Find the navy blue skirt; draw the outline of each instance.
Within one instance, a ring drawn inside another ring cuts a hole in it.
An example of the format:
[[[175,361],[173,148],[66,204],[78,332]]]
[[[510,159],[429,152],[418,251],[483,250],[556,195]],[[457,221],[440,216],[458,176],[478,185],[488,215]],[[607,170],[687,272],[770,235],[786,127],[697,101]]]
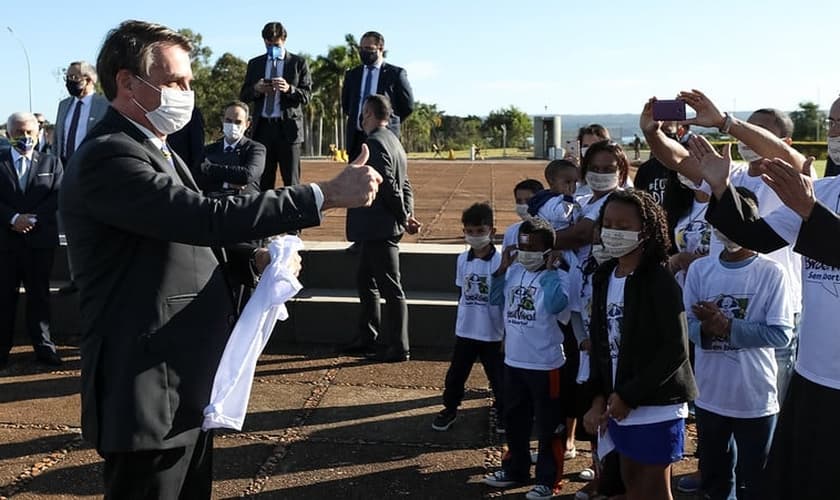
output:
[[[618,453],[636,462],[648,465],[667,465],[681,460],[683,456],[685,432],[685,419],[676,419],[658,423],[622,426],[610,418],[608,426],[609,432]]]

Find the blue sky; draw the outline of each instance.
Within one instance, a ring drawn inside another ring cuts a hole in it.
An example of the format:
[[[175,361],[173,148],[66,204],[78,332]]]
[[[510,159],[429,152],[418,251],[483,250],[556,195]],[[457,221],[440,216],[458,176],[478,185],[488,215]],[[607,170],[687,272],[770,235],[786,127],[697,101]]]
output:
[[[702,2],[647,1],[639,2],[570,2],[558,0],[480,1],[396,1],[392,2],[266,1],[241,2],[149,0],[127,3],[117,1],[55,2],[48,0],[21,8],[4,8],[0,26],[4,58],[0,112],[1,117],[28,107],[26,66],[22,48],[5,26],[10,26],[29,51],[31,61],[33,107],[54,122],[58,101],[67,96],[60,71],[72,60],[94,60],[106,32],[123,20],[131,18],[159,22],[174,28],[189,28],[200,33],[216,57],[227,51],[246,60],[264,51],[259,32],[266,21],[282,21],[289,32],[287,47],[291,52],[325,53],[328,46],[342,44],[345,32],[358,36],[370,28],[384,33],[390,62],[407,68],[418,101],[435,103],[448,114],[484,114],[512,104],[529,113],[586,114],[638,112],[649,95],[668,97],[685,88],[701,88],[725,109],[749,110],[769,106],[792,111],[801,100],[813,100],[826,109],[840,92],[840,65],[835,52],[840,5],[837,0],[812,0],[804,4],[778,0],[739,2],[713,0]]]

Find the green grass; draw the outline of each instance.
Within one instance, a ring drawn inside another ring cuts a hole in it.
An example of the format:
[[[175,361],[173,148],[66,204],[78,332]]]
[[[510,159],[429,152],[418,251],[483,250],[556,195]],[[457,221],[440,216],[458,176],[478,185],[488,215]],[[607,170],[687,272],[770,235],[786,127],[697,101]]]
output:
[[[492,148],[488,149],[482,148],[481,153],[484,159],[499,159],[503,158],[514,159],[523,159],[532,158],[534,154],[533,150],[521,150],[517,148]],[[434,152],[411,152],[407,154],[410,159],[440,159],[447,160],[449,156],[448,151],[441,151],[440,157],[434,158]],[[456,160],[468,160],[470,155],[468,150],[455,150],[454,155]]]

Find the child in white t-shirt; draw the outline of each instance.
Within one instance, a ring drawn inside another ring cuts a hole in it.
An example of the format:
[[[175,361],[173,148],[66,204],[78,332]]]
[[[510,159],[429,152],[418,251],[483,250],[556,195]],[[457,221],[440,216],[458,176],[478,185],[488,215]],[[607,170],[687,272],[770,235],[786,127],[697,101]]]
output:
[[[670,244],[665,213],[652,197],[639,189],[609,193],[598,220],[603,248],[611,258],[596,270],[593,279],[590,331],[590,388],[595,396],[583,422],[588,432],[607,433],[619,456],[621,474],[628,498],[671,498],[670,465],[682,457],[684,440],[684,420],[688,414],[687,402],[696,397],[696,388],[688,357],[687,331],[680,287],[665,265]]]
[[[456,337],[451,363],[446,375],[443,397],[444,407],[435,418],[432,426],[434,430],[445,431],[453,424],[464,395],[464,385],[476,360],[480,359],[494,395],[494,406],[497,416],[497,431],[503,432],[501,384],[503,365],[501,346],[503,335],[502,311],[500,307],[489,304],[491,275],[501,264],[501,256],[491,241],[495,233],[492,209],[488,203],[477,203],[464,210],[462,217],[464,237],[471,249],[458,255],[456,273],[456,284],[461,290],[458,306],[455,331]]]
[[[513,191],[515,199],[515,205],[517,214],[521,220],[510,225],[504,232],[502,249],[506,249],[511,247],[516,248],[518,233],[521,222],[532,217],[528,212],[529,207],[528,203],[534,195],[543,190],[543,186],[541,182],[535,179],[526,179],[516,184]]]
[[[551,224],[555,232],[567,229],[573,224],[580,215],[580,207],[575,201],[574,196],[578,172],[577,165],[567,160],[553,160],[545,167],[544,174],[549,187],[547,190],[539,192],[529,200],[529,214],[546,220]]]
[[[502,305],[505,324],[504,395],[505,416],[509,451],[503,459],[502,469],[485,477],[484,482],[489,485],[504,488],[529,481],[531,460],[529,446],[532,427],[536,426],[539,450],[536,468],[536,484],[526,496],[530,499],[551,498],[562,477],[565,448],[564,412],[561,406],[561,369],[565,362],[562,333],[556,316],[567,308],[568,300],[567,272],[550,267],[554,235],[551,225],[542,219],[525,220],[520,227],[515,263],[510,250],[505,251],[499,268],[493,275],[491,286],[491,303]]]
[[[688,270],[684,291],[684,301],[689,323],[689,337],[696,347],[695,371],[699,394],[695,401],[699,443],[702,490],[711,498],[756,498],[761,474],[769,452],[779,407],[776,382],[777,370],[774,348],[785,347],[792,339],[794,322],[786,285],[786,273],[780,264],[763,255],[739,246],[718,232],[717,236],[724,243],[725,251],[696,260]],[[755,195],[747,189],[738,187],[737,192],[757,205]]]

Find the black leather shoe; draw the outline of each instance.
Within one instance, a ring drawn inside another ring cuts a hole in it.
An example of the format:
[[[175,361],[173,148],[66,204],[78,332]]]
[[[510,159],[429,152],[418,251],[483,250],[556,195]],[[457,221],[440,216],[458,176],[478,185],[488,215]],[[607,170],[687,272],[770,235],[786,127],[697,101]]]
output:
[[[360,253],[361,247],[360,249],[360,245],[356,242],[353,242],[352,244],[345,249],[345,252],[349,254],[356,254]]]
[[[404,352],[400,350],[387,350],[366,356],[366,357],[369,362],[382,363],[393,363],[409,361],[410,360],[410,356],[409,352]]]
[[[45,352],[37,353],[36,358],[38,362],[51,366],[60,366],[64,363],[62,359],[56,352],[49,351]]]
[[[62,295],[72,294],[77,292],[79,290],[74,282],[70,282],[69,284],[62,287],[58,289],[58,293]]]

